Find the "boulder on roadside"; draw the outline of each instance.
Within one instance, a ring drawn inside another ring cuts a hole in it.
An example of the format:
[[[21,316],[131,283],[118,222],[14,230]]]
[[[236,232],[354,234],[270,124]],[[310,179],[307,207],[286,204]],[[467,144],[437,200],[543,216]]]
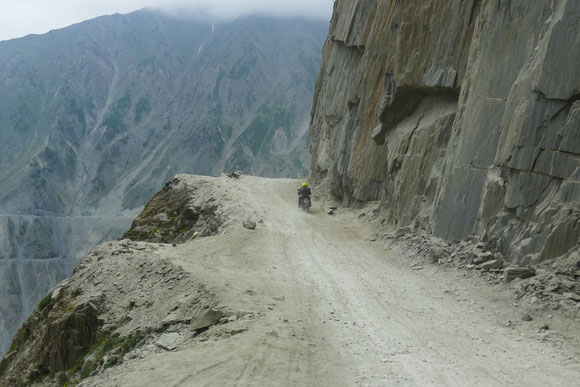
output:
[[[438,246],[431,246],[429,253],[429,256],[432,263],[437,263],[441,260],[447,256],[447,252],[445,250]]]
[[[494,269],[500,269],[502,268],[504,264],[503,260],[499,259],[493,259],[495,260],[488,261],[483,263],[478,266],[478,269],[485,269],[489,270]]]
[[[481,263],[483,262],[478,262],[478,256],[483,253],[484,253],[484,244],[480,242],[474,245],[473,244],[465,248],[469,251],[467,258],[467,263],[472,264],[476,264]]]
[[[478,265],[489,261],[494,260],[494,255],[491,251],[487,251],[485,252],[481,252],[476,255],[472,257],[472,264]]]
[[[218,323],[223,316],[223,312],[216,310],[208,310],[200,316],[195,316],[192,318],[191,329],[193,331],[201,330],[209,327]]]
[[[407,234],[411,233],[412,231],[410,227],[406,226],[407,227],[402,227],[397,229],[396,232],[396,236],[399,237],[400,237]]]
[[[528,278],[532,277],[536,275],[536,270],[530,267],[509,267],[511,268],[506,268],[504,271],[504,275],[506,280],[511,280],[517,278],[525,279]]]

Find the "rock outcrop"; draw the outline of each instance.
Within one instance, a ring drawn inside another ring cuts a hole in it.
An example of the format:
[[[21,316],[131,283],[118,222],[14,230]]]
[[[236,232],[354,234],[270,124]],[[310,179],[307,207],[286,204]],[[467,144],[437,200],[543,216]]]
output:
[[[336,1],[328,39],[325,44],[312,112],[311,133],[312,172],[315,179],[328,179],[334,194],[349,204],[380,199],[385,217],[392,226],[420,229],[451,241],[474,238],[485,242],[488,249],[500,252],[513,264],[534,265],[568,256],[579,249],[580,227],[580,3],[573,1],[475,0],[383,2],[356,0]]]
[[[213,305],[213,294],[181,268],[161,258],[164,249],[173,247],[123,240],[99,245],[81,262],[71,277],[62,282],[43,299],[35,311],[17,333],[7,354],[0,362],[0,386],[22,386],[34,384],[60,386],[73,381],[78,381],[123,361],[123,357],[139,343],[149,342],[154,343],[167,331],[189,330],[190,321],[206,313],[208,308]]]
[[[130,229],[123,236],[134,241],[161,242],[166,243],[172,242],[181,243],[197,237],[215,235],[234,225],[238,225],[240,218],[249,218],[254,216],[250,209],[250,204],[246,202],[240,202],[240,196],[232,193],[241,191],[239,185],[232,184],[235,180],[224,175],[218,178],[180,174],[176,176],[164,185],[163,189],[154,196],[141,213],[134,221]]]
[[[235,324],[238,317],[254,314],[229,308],[217,292],[224,280],[218,273],[212,282],[208,282],[207,275],[197,274],[198,270],[221,271],[219,262],[215,261],[208,245],[220,246],[229,238],[225,234],[231,231],[236,249],[248,238],[247,222],[251,222],[254,229],[264,229],[263,222],[251,220],[263,218],[265,212],[255,202],[250,187],[265,183],[259,178],[238,174],[236,179],[223,174],[219,177],[197,176],[181,174],[174,177],[151,200],[126,234],[130,239],[103,243],[93,249],[75,269],[71,277],[61,282],[46,295],[16,334],[6,355],[0,362],[0,386],[44,385],[49,386],[76,385],[88,377],[103,373],[106,368],[125,363],[140,356],[134,349],[138,347],[150,355],[159,349],[171,351],[214,326],[226,326],[219,334],[235,335],[245,330],[244,325]],[[202,261],[208,265],[189,266],[192,250],[204,254]]]

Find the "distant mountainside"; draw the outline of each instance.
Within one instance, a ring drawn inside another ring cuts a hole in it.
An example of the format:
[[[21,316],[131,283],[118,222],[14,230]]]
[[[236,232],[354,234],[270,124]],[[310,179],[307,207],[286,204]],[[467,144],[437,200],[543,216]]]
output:
[[[0,42],[0,353],[4,351],[11,335],[48,289],[70,272],[80,257],[101,240],[119,236],[139,210],[169,178],[178,173],[214,175],[234,169],[257,175],[291,177],[306,175],[309,168],[308,129],[313,92],[328,24],[318,20],[249,17],[222,24],[171,17],[154,11],[142,10],[131,14],[102,17],[42,35]]]

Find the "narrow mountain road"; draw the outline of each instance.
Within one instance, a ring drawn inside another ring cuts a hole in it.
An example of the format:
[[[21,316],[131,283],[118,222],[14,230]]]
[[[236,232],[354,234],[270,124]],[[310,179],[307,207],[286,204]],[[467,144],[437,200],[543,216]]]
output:
[[[578,336],[562,339],[565,334],[577,334],[577,327],[556,336],[539,335],[539,321],[509,325],[508,320],[518,319],[519,313],[505,296],[495,293],[491,286],[465,278],[456,272],[447,272],[434,266],[414,271],[409,260],[402,258],[400,251],[386,249],[378,243],[368,241],[369,230],[354,219],[330,216],[315,205],[309,214],[297,209],[296,180],[263,179],[246,176],[236,182],[254,199],[256,218],[264,221],[254,230],[238,229],[224,235],[194,240],[174,248],[170,246],[160,250],[160,256],[183,267],[215,293],[224,309],[238,315],[237,321],[215,326],[202,334],[188,339],[174,352],[161,351],[112,368],[86,385],[151,386],[326,386],[455,385],[495,386],[514,385],[539,386],[579,386],[580,374]]]

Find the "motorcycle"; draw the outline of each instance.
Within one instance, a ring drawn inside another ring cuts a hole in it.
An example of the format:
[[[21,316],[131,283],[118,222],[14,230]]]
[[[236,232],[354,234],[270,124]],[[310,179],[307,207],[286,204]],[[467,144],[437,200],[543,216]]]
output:
[[[309,209],[311,206],[311,201],[309,197],[303,197],[301,201],[301,209],[305,211],[309,211]]]

